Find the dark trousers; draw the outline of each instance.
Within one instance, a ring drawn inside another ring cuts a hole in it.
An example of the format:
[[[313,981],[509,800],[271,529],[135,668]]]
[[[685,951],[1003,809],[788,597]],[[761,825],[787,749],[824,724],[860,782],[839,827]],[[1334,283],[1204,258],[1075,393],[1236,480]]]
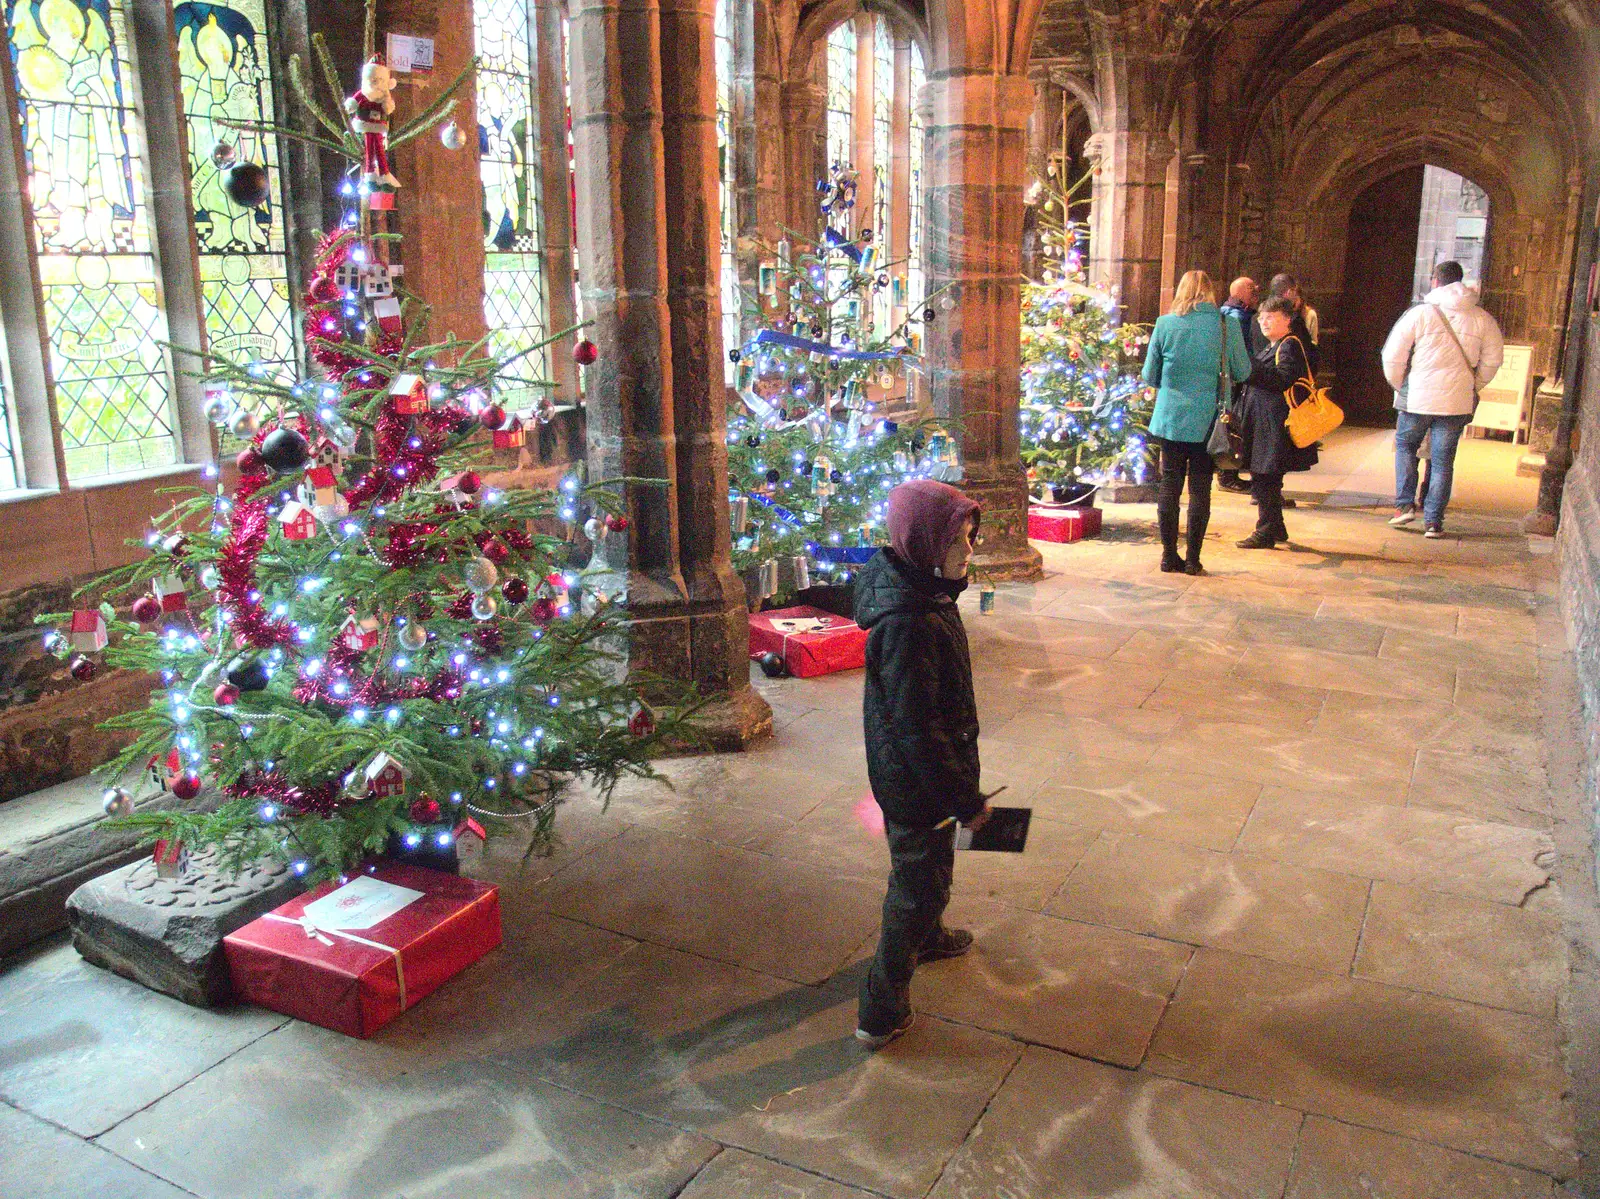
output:
[[[938,939],[953,880],[954,836],[951,826],[936,829],[906,826],[886,819],[886,832],[892,866],[883,906],[881,933],[876,953],[860,989],[858,1026],[876,1036],[890,1031],[904,1019],[909,1009],[910,983],[920,949]]]
[[[1184,442],[1161,439],[1161,472],[1157,503],[1158,524],[1165,554],[1176,556],[1180,498],[1186,482],[1189,490],[1188,522],[1186,550],[1188,562],[1198,562],[1203,539],[1209,522],[1214,461],[1203,442]]]
[[[1256,532],[1284,542],[1289,540],[1283,517],[1283,489],[1284,473],[1253,473],[1251,485],[1252,494],[1258,508],[1258,517]]]

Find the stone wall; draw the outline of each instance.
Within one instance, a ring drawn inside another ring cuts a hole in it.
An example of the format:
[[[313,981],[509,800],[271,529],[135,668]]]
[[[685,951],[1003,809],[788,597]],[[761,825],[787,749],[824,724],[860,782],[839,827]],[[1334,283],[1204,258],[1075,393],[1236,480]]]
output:
[[[1584,360],[1585,366],[1579,411],[1579,443],[1572,468],[1567,474],[1557,541],[1563,610],[1574,651],[1585,709],[1589,762],[1600,762],[1600,323],[1590,322]]]

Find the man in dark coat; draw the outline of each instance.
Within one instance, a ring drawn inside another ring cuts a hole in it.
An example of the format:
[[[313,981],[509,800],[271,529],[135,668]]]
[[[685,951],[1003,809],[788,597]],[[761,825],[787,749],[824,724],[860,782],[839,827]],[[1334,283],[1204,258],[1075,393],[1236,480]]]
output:
[[[863,710],[868,771],[875,798],[883,810],[891,863],[877,953],[861,986],[857,1037],[876,1050],[912,1025],[909,986],[917,962],[964,954],[972,944],[971,933],[942,927],[954,866],[954,823],[976,828],[988,818],[987,802],[979,788],[978,725],[968,645],[955,600],[963,590],[979,518],[979,506],[953,486],[919,478],[896,487],[888,499],[887,525],[891,543],[868,562],[856,579],[855,620],[868,631]]]
[[[1228,300],[1221,306],[1221,311],[1234,316],[1239,320],[1249,355],[1253,359],[1267,342],[1256,321],[1259,287],[1251,277],[1240,277],[1231,283]],[[1246,494],[1250,493],[1250,486],[1241,480],[1239,470],[1218,470],[1217,485],[1224,490]],[[1235,378],[1232,389],[1232,409],[1237,420],[1246,381]]]

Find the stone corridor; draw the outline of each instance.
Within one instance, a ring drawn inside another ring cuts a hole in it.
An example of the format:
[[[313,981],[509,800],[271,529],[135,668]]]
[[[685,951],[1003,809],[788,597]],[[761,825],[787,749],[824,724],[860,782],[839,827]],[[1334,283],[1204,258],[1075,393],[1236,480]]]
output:
[[[960,859],[951,919],[977,932],[975,953],[918,972],[916,1027],[876,1057],[853,1041],[855,987],[874,936],[887,854],[851,814],[866,790],[859,724],[860,674],[758,683],[777,714],[778,736],[748,754],[668,763],[676,788],[631,786],[605,810],[580,797],[563,813],[561,852],[527,862],[502,842],[485,868],[503,888],[507,944],[367,1043],[256,1011],[198,1012],[86,965],[57,943],[0,975],[0,1195],[138,1197],[572,1196],[1013,1199],[1216,1196],[1262,1199],[1528,1199],[1555,1196],[1577,1170],[1576,1107],[1564,1067],[1568,974],[1562,804],[1577,804],[1553,763],[1568,751],[1570,680],[1547,543],[1520,536],[1511,516],[1455,516],[1445,542],[1390,528],[1372,511],[1306,504],[1289,515],[1292,551],[1234,551],[1254,512],[1243,498],[1219,494],[1205,578],[1158,574],[1150,508],[1112,507],[1102,540],[1045,548],[1046,579],[1003,587],[991,616],[966,597],[985,735],[985,780],[1037,814],[1025,856]]]

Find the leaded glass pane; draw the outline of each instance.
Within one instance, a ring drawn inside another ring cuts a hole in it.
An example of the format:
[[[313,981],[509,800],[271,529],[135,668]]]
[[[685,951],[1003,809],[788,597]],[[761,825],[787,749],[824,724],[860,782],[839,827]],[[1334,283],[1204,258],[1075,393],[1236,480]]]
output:
[[[924,198],[924,129],[918,106],[925,79],[924,63],[920,49],[914,41],[911,46],[910,84],[911,88],[908,154],[909,166],[909,205],[907,293],[910,303],[919,305],[924,294],[924,279],[922,257]]]
[[[536,101],[530,5],[527,0],[474,0],[474,20],[479,58],[477,103],[485,246],[485,316],[497,354],[512,355],[529,351],[547,337],[548,318],[544,292]],[[508,374],[524,379],[544,378],[549,370],[545,350],[539,348],[517,362]],[[501,389],[501,401],[511,407],[532,408],[543,391],[510,381]]]
[[[723,339],[725,347],[734,347],[740,344],[741,303],[736,255],[737,229],[735,206],[734,156],[732,133],[732,87],[734,52],[731,6],[733,0],[718,0],[715,13],[716,101],[720,194],[721,251],[720,269]],[[724,368],[727,382],[733,382],[734,364],[725,357]]]
[[[168,335],[149,234],[137,89],[130,60],[127,21],[121,0],[7,0],[7,24],[20,95],[20,115],[57,400],[69,478],[93,478],[170,464],[177,460],[171,369],[163,345]]]
[[[7,366],[8,360],[3,328],[0,328],[0,492],[15,490],[22,486],[23,482],[16,458],[17,437],[12,400],[13,392]]]
[[[853,163],[856,56],[856,29],[853,21],[847,21],[831,31],[827,45],[827,150],[829,165]]]
[[[296,344],[285,254],[284,215],[276,138],[256,132],[225,127],[223,120],[271,122],[276,116],[263,0],[232,0],[228,3],[181,2],[173,5],[179,65],[188,135],[195,227],[209,348],[236,361],[260,363],[281,379],[295,376]],[[220,140],[234,144],[237,160],[266,166],[269,189],[268,201],[254,210],[237,205],[224,191],[224,175],[212,162],[211,151]]]
[[[873,19],[874,52],[873,67],[874,209],[873,228],[881,262],[891,259],[892,168],[892,120],[894,101],[894,44],[888,22],[880,16]],[[874,293],[873,318],[878,331],[886,331],[891,323],[891,296],[888,288],[880,288]]]

